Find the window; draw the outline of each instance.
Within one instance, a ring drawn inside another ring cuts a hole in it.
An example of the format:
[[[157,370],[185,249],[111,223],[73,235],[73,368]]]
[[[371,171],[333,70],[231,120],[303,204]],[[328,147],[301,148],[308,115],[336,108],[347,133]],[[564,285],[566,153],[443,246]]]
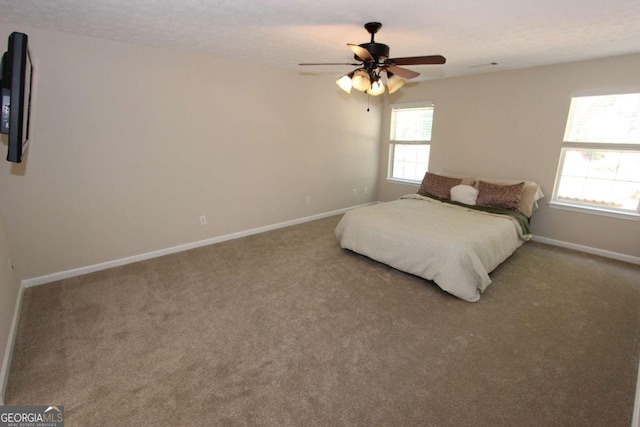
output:
[[[551,205],[555,206],[629,218],[640,219],[640,93],[572,97]]]
[[[390,146],[389,159],[388,179],[411,182],[421,182],[428,168],[434,107],[432,102],[423,102],[418,104],[398,104],[391,106]]]

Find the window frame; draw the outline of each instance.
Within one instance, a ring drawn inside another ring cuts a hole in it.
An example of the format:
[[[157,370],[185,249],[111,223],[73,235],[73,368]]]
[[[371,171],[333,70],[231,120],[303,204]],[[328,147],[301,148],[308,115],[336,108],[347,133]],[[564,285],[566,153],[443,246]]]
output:
[[[571,202],[559,199],[558,193],[563,172],[567,151],[574,150],[605,151],[618,152],[640,152],[640,144],[631,143],[607,142],[582,142],[568,141],[570,133],[569,126],[572,120],[573,99],[582,97],[605,96],[609,96],[631,94],[640,94],[640,90],[636,89],[623,91],[584,93],[572,94],[565,127],[565,131],[559,157],[557,170],[551,199],[548,203],[550,207],[566,210],[623,219],[640,221],[640,201],[637,208],[633,210],[602,206],[597,206],[586,203],[575,202]]]
[[[395,149],[397,145],[413,145],[428,146],[430,151],[433,136],[431,131],[429,140],[420,140],[408,141],[392,139],[391,134],[394,129],[394,111],[397,110],[409,109],[428,108],[432,109],[431,129],[433,126],[435,115],[435,106],[433,101],[418,101],[420,102],[402,103],[393,104],[389,106],[389,116],[390,120],[389,124],[388,143],[389,143],[388,154],[387,175],[386,180],[389,182],[418,185],[422,182],[423,176],[415,180],[394,177],[394,163]],[[427,172],[428,168],[429,159],[427,159]]]

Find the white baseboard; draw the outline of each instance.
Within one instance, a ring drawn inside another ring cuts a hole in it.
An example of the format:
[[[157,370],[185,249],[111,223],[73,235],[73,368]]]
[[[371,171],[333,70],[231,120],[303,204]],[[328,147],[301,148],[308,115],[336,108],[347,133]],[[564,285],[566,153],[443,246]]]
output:
[[[98,271],[146,260],[209,245],[265,232],[341,214],[351,209],[377,203],[373,202],[306,217],[238,232],[172,247],[97,264],[87,266],[23,280],[22,284],[25,288],[49,283]]]
[[[188,250],[221,242],[303,223],[344,213],[348,210],[359,207],[377,203],[378,202],[369,203],[288,221],[225,235],[190,243],[132,256],[74,269],[23,280],[21,284],[25,287],[31,287],[107,269]],[[571,249],[640,265],[640,257],[635,257],[628,255],[576,244],[534,235],[533,240],[542,243]]]
[[[640,257],[636,257],[624,254],[600,249],[577,244],[543,237],[538,236],[534,236],[532,240],[542,243],[567,248],[604,257],[618,260],[640,265]]]
[[[17,297],[13,316],[4,356],[0,370],[0,406],[5,405],[5,396],[7,384],[8,384],[9,372],[11,364],[15,340],[17,333],[24,291],[24,285],[21,283]]]

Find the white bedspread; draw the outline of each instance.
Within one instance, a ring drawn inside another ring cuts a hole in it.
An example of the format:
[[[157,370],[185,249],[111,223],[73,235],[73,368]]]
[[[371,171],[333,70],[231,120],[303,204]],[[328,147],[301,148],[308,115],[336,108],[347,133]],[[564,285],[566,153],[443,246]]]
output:
[[[359,208],[347,211],[336,228],[336,235],[342,248],[348,249],[398,269],[433,281],[444,290],[466,301],[476,302],[490,283],[489,273],[505,260],[531,236],[524,235],[520,225],[513,217],[482,212],[442,202],[415,194],[393,201]]]

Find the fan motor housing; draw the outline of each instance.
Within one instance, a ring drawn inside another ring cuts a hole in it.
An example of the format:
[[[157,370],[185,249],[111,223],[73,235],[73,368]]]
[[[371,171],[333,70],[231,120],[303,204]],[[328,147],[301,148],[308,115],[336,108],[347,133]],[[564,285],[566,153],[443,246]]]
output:
[[[388,59],[390,49],[388,45],[380,43],[363,43],[358,46],[365,48],[373,57],[377,63],[380,59],[384,60]],[[359,61],[364,61],[364,59],[354,55],[354,58]]]

